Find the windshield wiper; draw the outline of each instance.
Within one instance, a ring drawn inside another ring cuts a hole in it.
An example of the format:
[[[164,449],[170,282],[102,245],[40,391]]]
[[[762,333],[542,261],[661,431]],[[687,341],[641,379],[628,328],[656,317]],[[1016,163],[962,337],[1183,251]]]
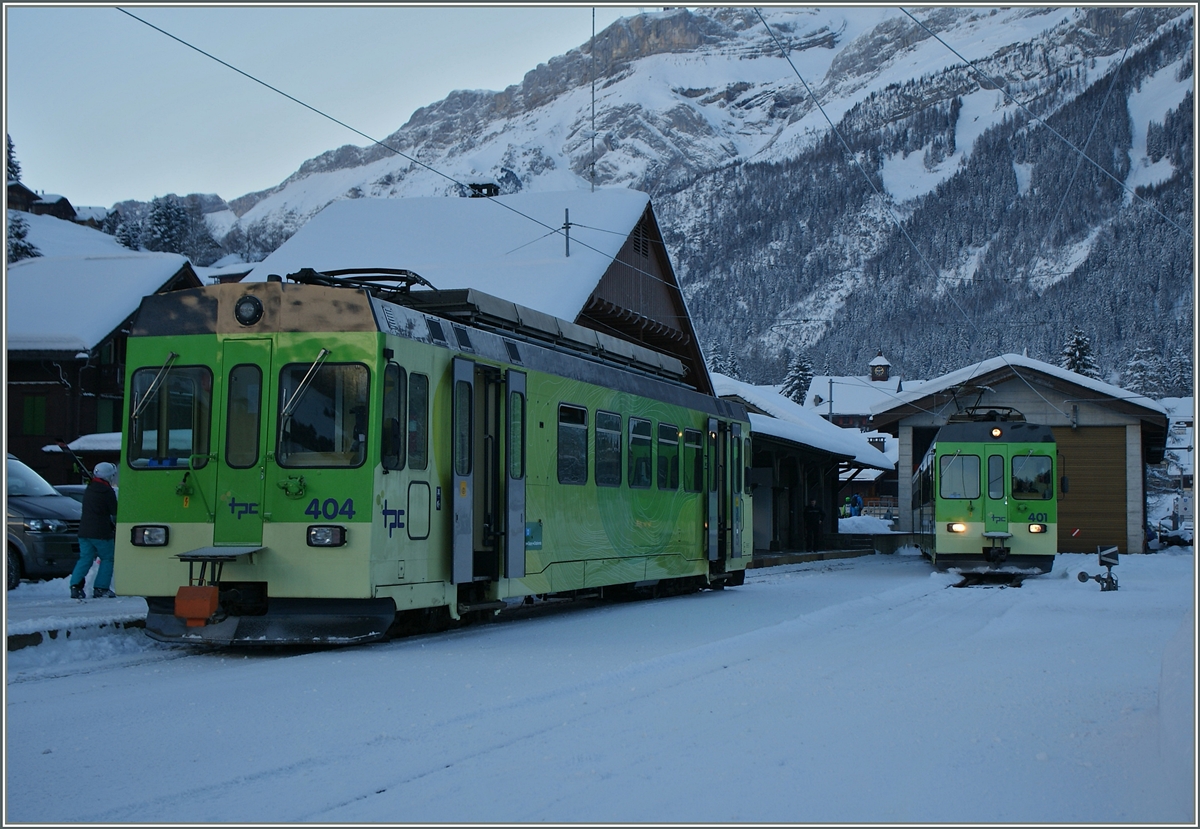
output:
[[[287,402],[281,415],[281,421],[290,418],[303,396],[311,385],[317,371],[331,353],[328,349],[322,348],[313,363],[297,388],[292,398]]]
[[[151,398],[155,395],[162,384],[165,380],[174,361],[178,358],[178,354],[174,352],[170,352],[167,358],[145,393],[137,403],[131,417],[131,421],[137,421],[141,413]]]

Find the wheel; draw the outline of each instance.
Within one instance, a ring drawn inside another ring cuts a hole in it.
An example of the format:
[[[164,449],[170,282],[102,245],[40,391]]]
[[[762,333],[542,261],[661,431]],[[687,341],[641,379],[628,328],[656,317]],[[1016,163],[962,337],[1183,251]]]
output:
[[[22,564],[20,555],[14,547],[10,546],[7,549],[7,590],[13,590],[19,585],[22,574]]]

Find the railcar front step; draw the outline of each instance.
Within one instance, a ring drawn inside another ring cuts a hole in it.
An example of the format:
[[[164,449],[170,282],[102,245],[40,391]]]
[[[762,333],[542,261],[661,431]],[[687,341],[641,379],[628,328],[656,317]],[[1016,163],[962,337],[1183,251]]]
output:
[[[464,614],[479,611],[502,610],[508,605],[500,599],[495,601],[489,601],[458,605],[458,612],[460,616]]]

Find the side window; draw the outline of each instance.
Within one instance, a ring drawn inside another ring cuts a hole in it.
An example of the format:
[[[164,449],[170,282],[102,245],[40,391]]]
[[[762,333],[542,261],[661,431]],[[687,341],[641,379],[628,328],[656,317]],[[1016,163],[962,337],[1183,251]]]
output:
[[[249,468],[256,464],[259,456],[262,374],[260,367],[252,364],[242,364],[230,369],[227,396],[227,412],[225,456],[227,465],[233,468]]]
[[[559,409],[558,434],[558,456],[557,461],[558,481],[563,484],[585,484],[587,480],[587,409],[569,404],[560,404]]]
[[[992,455],[988,457],[988,497],[992,499],[1002,499],[1004,496],[1004,458],[1000,455]]]
[[[429,379],[425,374],[413,373],[409,379],[408,421],[407,425],[408,455],[408,463],[411,469],[426,469],[428,464],[429,396]]]
[[[742,463],[742,442],[740,437],[733,437],[731,441],[732,447],[731,473],[733,479],[732,484],[734,493],[741,493],[742,489],[742,478],[743,474]]]
[[[209,446],[213,378],[210,370],[202,366],[185,366],[173,367],[169,366],[136,369],[131,378],[132,411],[130,417],[127,453],[130,466],[137,469],[184,467],[200,468],[206,465]]]
[[[525,449],[524,445],[525,429],[525,397],[519,392],[514,391],[509,394],[508,420],[509,426],[509,432],[507,449],[509,477],[515,480],[523,479],[525,472]]]
[[[282,467],[356,467],[362,465],[366,456],[367,413],[369,396],[368,369],[362,364],[325,364],[318,367],[313,364],[290,364],[282,368],[280,378],[280,415],[277,460]]]
[[[628,480],[630,488],[650,488],[652,476],[652,451],[651,422],[645,419],[629,417],[629,459],[628,463],[629,475]]]
[[[598,410],[595,421],[595,479],[598,486],[619,486],[621,482],[621,447],[622,439],[620,415]]]
[[[657,485],[660,490],[677,490],[679,486],[679,433],[677,428],[674,424],[658,423],[658,456]]]
[[[685,429],[684,434],[683,459],[683,482],[685,491],[692,492],[701,492],[703,487],[703,467],[702,434],[699,430]]]
[[[405,412],[406,382],[406,371],[395,363],[387,363],[384,373],[383,414],[381,421],[381,462],[384,469],[403,469],[405,464],[405,444],[401,426]]]
[[[980,457],[973,455],[957,454],[940,457],[939,469],[939,496],[945,499],[971,499],[978,498],[980,494]]]

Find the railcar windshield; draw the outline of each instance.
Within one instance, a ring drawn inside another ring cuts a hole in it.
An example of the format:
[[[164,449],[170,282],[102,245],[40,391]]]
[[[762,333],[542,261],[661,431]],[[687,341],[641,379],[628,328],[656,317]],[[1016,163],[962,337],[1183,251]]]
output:
[[[964,455],[957,452],[953,455],[947,455],[940,458],[939,467],[939,495],[945,499],[974,499],[980,497],[980,457],[973,455]]]
[[[367,367],[360,364],[324,364],[315,369],[306,388],[301,385],[313,366],[308,364],[289,364],[281,369],[279,403],[280,409],[278,464],[285,467],[358,467],[364,462],[366,455],[368,396],[369,384]],[[295,400],[298,391],[303,393]]]
[[[1048,500],[1053,498],[1054,489],[1051,457],[1030,454],[1025,456],[1013,456],[1012,461],[1012,494],[1015,499]]]
[[[161,367],[138,368],[131,377],[133,412],[130,420],[127,455],[128,463],[135,469],[184,467],[201,468],[207,464],[211,424],[212,372],[205,366],[175,366],[166,374]]]

